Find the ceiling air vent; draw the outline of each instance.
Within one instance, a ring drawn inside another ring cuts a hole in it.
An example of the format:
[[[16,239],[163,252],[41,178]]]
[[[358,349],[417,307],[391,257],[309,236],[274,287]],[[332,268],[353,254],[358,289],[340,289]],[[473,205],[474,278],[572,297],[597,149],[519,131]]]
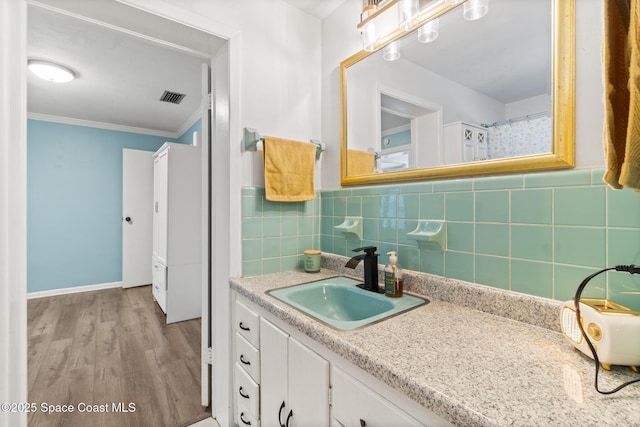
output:
[[[163,94],[159,100],[163,102],[166,102],[174,104],[179,104],[183,99],[186,95],[180,93],[168,91],[165,90]]]

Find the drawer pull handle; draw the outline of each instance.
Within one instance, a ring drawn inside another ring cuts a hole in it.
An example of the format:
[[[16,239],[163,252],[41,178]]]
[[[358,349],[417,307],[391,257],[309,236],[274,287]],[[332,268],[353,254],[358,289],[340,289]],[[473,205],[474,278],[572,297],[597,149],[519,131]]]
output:
[[[249,395],[244,393],[242,386],[240,386],[239,391],[240,396],[244,398],[249,399],[250,397]]]
[[[366,421],[362,419],[360,419],[360,425],[361,427],[365,427],[366,425]]]
[[[285,401],[283,401],[280,407],[278,415],[278,423],[280,427],[285,427],[285,426],[281,421],[281,417],[282,411],[285,407]]]
[[[293,415],[293,411],[291,409],[287,417],[286,423],[286,427],[289,427],[289,423],[290,419]]]
[[[240,420],[241,420],[243,424],[247,425],[251,425],[251,422],[250,421],[246,421],[244,418],[244,412],[241,412],[240,416]]]
[[[251,362],[244,359],[244,355],[242,354],[241,353],[239,360],[240,358],[241,363],[245,364],[246,365],[251,365]]]
[[[250,328],[243,325],[243,322],[240,322],[239,325],[240,329],[246,331],[250,331]]]

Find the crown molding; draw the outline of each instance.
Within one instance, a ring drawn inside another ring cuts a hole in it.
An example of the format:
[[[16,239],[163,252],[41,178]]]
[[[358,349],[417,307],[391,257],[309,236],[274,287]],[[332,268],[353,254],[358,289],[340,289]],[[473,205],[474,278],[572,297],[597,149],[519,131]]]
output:
[[[195,124],[202,118],[200,109],[197,109],[180,127],[176,132],[177,136],[181,138],[184,134],[186,132]]]
[[[80,119],[29,112],[26,117],[29,119],[65,124],[97,128],[108,130],[142,134],[177,139],[179,138],[180,134],[171,132],[127,126],[101,122],[92,121]]]

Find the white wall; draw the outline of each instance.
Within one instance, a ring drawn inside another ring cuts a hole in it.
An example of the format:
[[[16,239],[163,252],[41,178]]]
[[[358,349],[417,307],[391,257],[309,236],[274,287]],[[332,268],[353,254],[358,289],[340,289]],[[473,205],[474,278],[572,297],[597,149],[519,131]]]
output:
[[[414,104],[443,110],[443,124],[461,121],[477,125],[481,123],[502,120],[505,114],[505,105],[501,102],[423,68],[401,58],[394,62],[384,61],[380,51],[349,68],[347,97],[349,101],[347,115],[348,119],[347,134],[350,149],[368,150],[367,148],[379,149],[375,128],[380,119],[380,110],[379,91]],[[397,79],[398,75],[403,75],[402,79]]]
[[[602,147],[602,125],[604,114],[602,99],[603,90],[601,72],[602,5],[598,0],[576,0],[576,167],[598,166],[604,164],[604,157]],[[345,0],[342,6],[322,22],[322,110],[323,114],[322,129],[322,137],[327,145],[327,151],[323,163],[322,189],[340,188],[339,167],[340,125],[340,62],[362,49],[360,35],[356,29],[359,19],[361,0]]]

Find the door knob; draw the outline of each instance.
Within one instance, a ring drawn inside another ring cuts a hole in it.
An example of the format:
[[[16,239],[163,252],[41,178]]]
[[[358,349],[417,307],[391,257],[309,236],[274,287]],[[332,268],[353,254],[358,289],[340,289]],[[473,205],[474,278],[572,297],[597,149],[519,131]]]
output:
[[[126,222],[131,223],[132,221],[131,217],[127,216],[125,219]]]

